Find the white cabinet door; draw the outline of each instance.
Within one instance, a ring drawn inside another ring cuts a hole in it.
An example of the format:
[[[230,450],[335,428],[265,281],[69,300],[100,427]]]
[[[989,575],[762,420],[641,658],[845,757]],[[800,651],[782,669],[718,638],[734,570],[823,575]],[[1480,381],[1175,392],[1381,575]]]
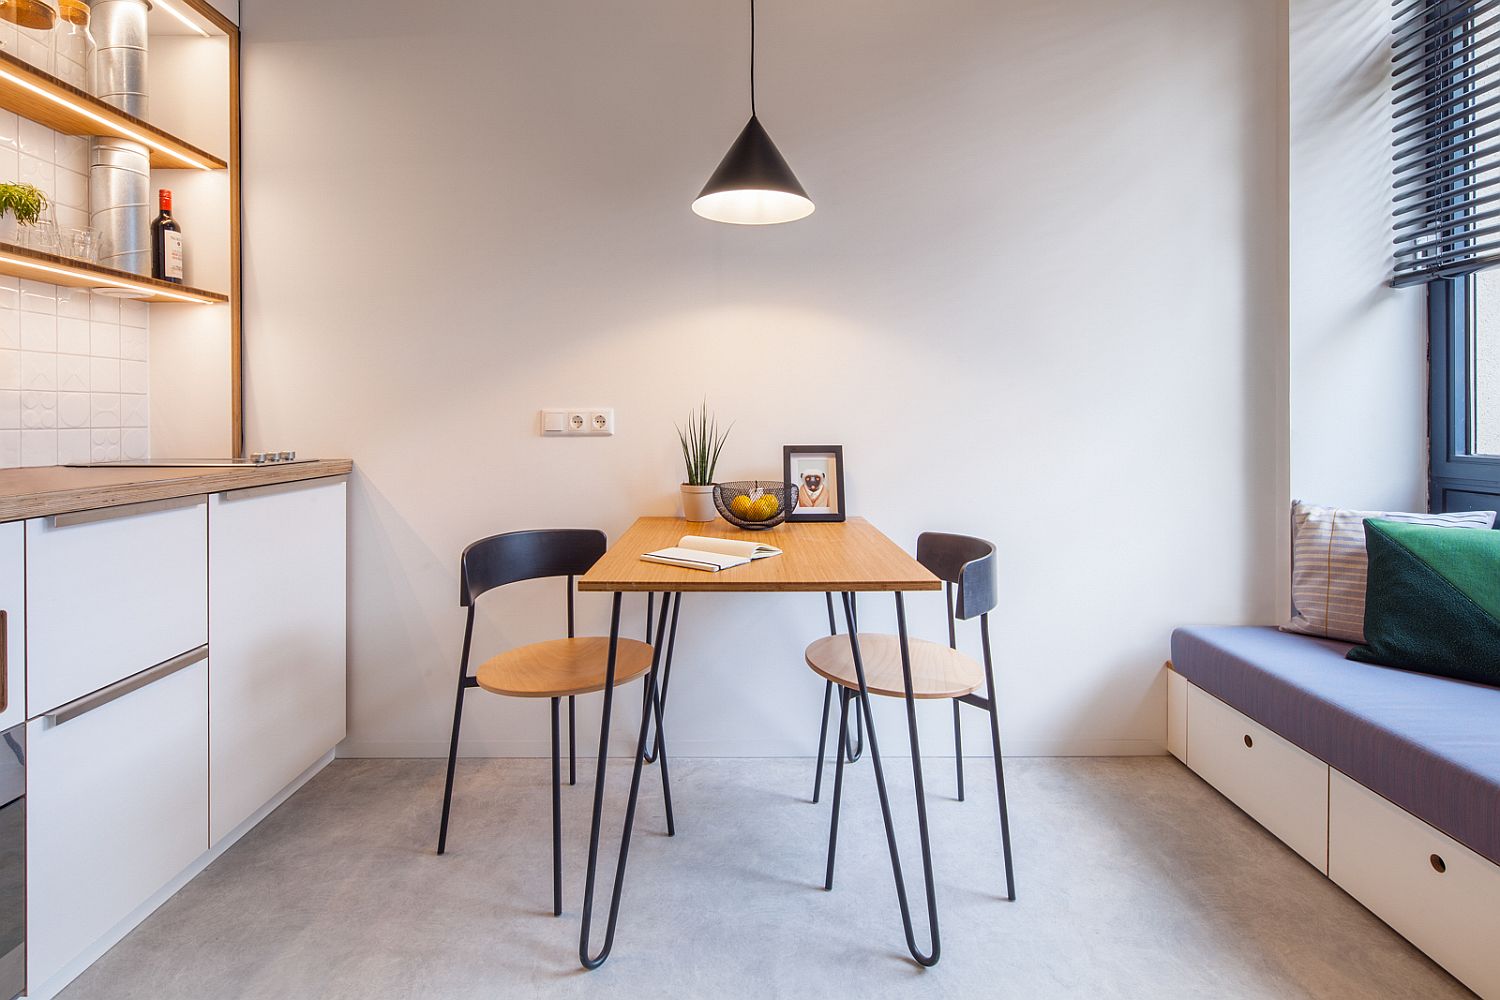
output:
[[[1271,832],[1325,874],[1328,870],[1328,765],[1189,682],[1186,703],[1187,765]]]
[[[207,850],[208,774],[207,663],[201,660],[55,725],[44,716],[28,722],[27,874],[28,982],[38,988]]]
[[[0,633],[4,636],[0,649],[0,682],[4,690],[0,695],[0,732],[24,721],[26,704],[25,679],[25,545],[24,522],[17,521],[0,524]]]
[[[206,498],[201,496],[27,520],[28,715],[34,717],[207,642],[207,565]]]
[[[213,660],[210,687],[211,841],[217,843],[345,736],[346,488],[343,479],[325,479],[215,495],[210,505],[210,629]]]

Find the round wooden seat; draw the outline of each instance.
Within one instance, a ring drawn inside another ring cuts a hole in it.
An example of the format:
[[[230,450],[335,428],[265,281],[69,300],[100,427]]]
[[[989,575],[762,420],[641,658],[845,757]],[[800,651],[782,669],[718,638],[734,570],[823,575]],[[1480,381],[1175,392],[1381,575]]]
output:
[[[475,674],[478,686],[493,693],[517,697],[550,698],[578,695],[599,691],[605,687],[609,641],[608,637],[581,637],[540,642],[498,654],[480,665]],[[643,675],[651,666],[653,647],[642,641],[618,638],[615,684],[619,685]]]
[[[973,692],[983,684],[983,669],[973,659],[944,645],[918,639],[910,639],[909,644],[914,698],[954,698]],[[899,639],[893,635],[861,633],[858,639],[869,693],[904,698],[905,694]],[[808,666],[826,679],[849,689],[859,689],[848,635],[829,635],[807,646],[805,656]]]

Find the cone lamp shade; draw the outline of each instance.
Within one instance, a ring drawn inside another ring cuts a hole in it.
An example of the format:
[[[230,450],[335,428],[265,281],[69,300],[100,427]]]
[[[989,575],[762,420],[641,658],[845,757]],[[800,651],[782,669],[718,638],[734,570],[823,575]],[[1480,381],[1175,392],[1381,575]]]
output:
[[[811,214],[816,208],[758,118],[753,114],[692,205],[693,211],[701,217],[718,222],[743,225],[766,225],[795,221]]]

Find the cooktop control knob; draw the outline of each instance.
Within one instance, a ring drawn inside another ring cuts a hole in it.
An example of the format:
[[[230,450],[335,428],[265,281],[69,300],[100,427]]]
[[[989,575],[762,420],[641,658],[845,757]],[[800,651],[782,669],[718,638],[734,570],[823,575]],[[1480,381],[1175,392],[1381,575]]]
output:
[[[252,453],[251,460],[253,464],[264,464],[268,459],[267,453],[262,452]]]

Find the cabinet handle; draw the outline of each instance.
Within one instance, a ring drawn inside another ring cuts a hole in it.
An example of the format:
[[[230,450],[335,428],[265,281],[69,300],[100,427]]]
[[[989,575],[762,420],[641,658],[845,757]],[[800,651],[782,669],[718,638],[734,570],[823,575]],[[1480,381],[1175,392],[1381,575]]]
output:
[[[56,726],[65,723],[207,658],[209,647],[205,644],[171,658],[66,704],[46,714],[44,718],[48,726]]]
[[[8,680],[9,670],[8,647],[8,611],[0,609],[0,712],[5,711],[9,706],[9,695]]]
[[[136,515],[195,506],[206,502],[206,495],[199,494],[186,496],[71,512],[55,515],[50,519],[52,527],[58,528],[115,519]]]
[[[1437,854],[1432,854],[1429,858],[1429,863],[1435,872],[1442,874],[1446,872],[1446,864],[1443,858]]]
[[[339,477],[321,476],[313,479],[301,479],[278,483],[224,490],[218,493],[221,503],[225,503],[257,497],[295,492],[302,489],[325,485],[328,479]]]
[[[1244,745],[1248,748],[1253,748],[1254,743],[1252,737],[1248,734],[1244,734],[1243,739]]]

